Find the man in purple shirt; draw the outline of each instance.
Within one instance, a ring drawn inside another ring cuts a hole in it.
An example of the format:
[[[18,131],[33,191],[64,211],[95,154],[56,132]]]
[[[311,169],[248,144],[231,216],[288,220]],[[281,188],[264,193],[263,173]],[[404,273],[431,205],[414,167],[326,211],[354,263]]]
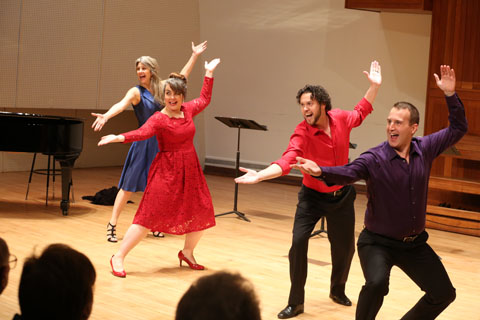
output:
[[[411,104],[406,102],[399,102],[394,105],[387,119],[387,141],[365,152],[350,164],[337,167],[318,167],[316,163],[310,160],[297,157],[298,163],[291,166],[324,181],[328,185],[350,184],[361,179],[366,180],[368,201],[365,216],[365,227],[359,236],[357,244],[360,261],[366,282],[360,293],[356,311],[356,319],[375,319],[378,312],[388,291],[389,278],[391,269],[394,265],[403,270],[426,294],[401,319],[434,319],[456,298],[455,290],[440,259],[427,243],[428,235],[425,229],[428,183],[432,161],[445,150],[460,140],[468,130],[463,104],[455,92],[455,72],[450,67],[441,65],[441,77],[434,73],[438,87],[444,92],[449,110],[449,127],[423,137],[413,137],[418,128],[419,118],[418,110]]]

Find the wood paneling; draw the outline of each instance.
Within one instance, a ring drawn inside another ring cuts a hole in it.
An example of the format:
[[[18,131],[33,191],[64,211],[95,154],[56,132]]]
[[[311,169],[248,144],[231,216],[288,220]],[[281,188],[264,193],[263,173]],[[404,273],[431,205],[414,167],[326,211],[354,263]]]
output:
[[[431,172],[432,176],[430,184],[429,201],[427,225],[433,228],[458,232],[480,236],[478,229],[479,223],[475,217],[480,216],[480,79],[480,23],[478,17],[480,13],[480,5],[478,1],[464,0],[435,0],[433,6],[430,59],[425,122],[425,134],[436,132],[448,125],[448,112],[445,106],[443,94],[437,87],[432,73],[439,73],[440,65],[447,64],[454,68],[457,80],[456,91],[464,104],[469,125],[468,134],[455,146],[455,150],[448,152],[435,160]],[[451,208],[438,207],[439,204],[446,205]]]
[[[432,9],[432,4],[433,0],[345,0],[345,8],[356,9],[360,9],[378,11],[394,12],[415,13],[426,13],[430,14]]]

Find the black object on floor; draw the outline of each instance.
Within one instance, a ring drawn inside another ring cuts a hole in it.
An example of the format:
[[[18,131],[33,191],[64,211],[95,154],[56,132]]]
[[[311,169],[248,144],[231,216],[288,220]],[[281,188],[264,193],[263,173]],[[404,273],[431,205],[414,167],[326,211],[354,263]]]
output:
[[[82,199],[92,201],[90,202],[94,204],[105,205],[114,205],[115,199],[117,194],[119,190],[116,186],[112,186],[112,187],[107,189],[103,189],[98,192],[93,196],[83,196]],[[132,201],[128,201],[127,203],[133,203]]]

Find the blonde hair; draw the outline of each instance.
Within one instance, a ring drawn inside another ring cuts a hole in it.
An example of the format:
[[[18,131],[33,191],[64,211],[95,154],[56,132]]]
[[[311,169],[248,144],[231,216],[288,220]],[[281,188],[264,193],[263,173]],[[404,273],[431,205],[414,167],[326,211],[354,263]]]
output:
[[[150,87],[150,91],[155,99],[158,103],[162,103],[161,95],[162,91],[160,82],[161,82],[158,71],[159,67],[156,59],[149,56],[140,56],[135,62],[136,68],[140,62],[150,70],[151,74]]]

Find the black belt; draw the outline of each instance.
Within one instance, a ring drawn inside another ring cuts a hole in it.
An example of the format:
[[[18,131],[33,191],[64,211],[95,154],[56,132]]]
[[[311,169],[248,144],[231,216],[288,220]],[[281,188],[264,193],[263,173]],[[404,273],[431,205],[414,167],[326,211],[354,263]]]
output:
[[[413,236],[408,236],[403,238],[401,241],[404,242],[412,242],[420,235],[411,235]]]
[[[337,196],[341,196],[346,189],[346,187],[345,186],[340,189],[332,192],[327,192],[323,194],[325,194],[330,195],[335,197]]]
[[[414,242],[420,235],[420,234],[408,236],[401,239],[388,237],[381,234],[375,233],[369,230],[364,226],[364,230],[365,230],[369,233],[382,237],[392,240],[399,241],[406,243]]]

